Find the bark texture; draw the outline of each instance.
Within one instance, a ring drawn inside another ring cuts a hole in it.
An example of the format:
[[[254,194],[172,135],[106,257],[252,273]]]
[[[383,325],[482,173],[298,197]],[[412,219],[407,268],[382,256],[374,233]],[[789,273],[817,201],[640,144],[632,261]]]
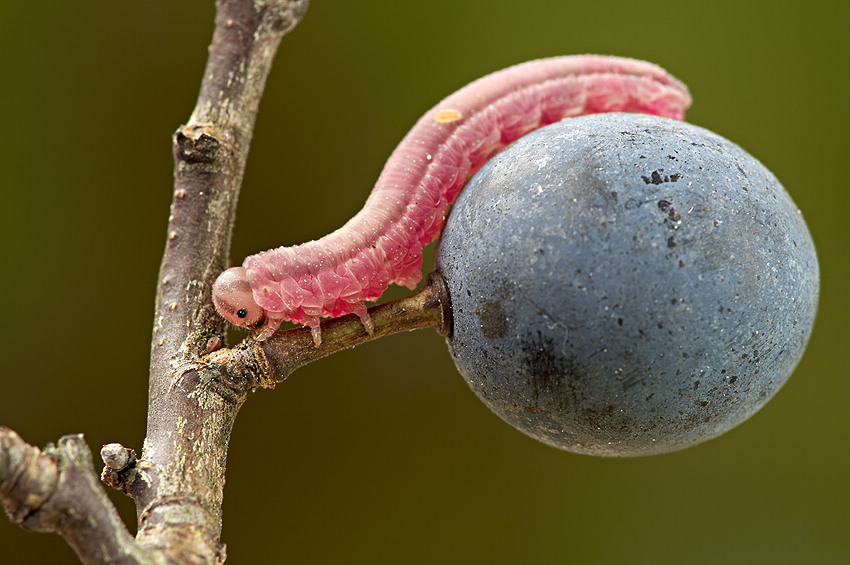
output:
[[[118,470],[121,447],[105,455],[104,479],[132,496],[136,500],[139,529],[134,541],[97,483],[90,460],[91,456],[80,436],[69,436],[42,451],[30,446],[10,430],[2,430],[0,456],[0,493],[8,515],[23,526],[38,531],[57,531],[67,538],[84,563],[222,563],[226,555],[220,542],[222,501],[226,455],[233,422],[252,385],[244,375],[227,375],[219,365],[208,365],[200,361],[209,341],[224,338],[224,323],[215,312],[209,296],[215,278],[226,266],[239,191],[260,99],[280,39],[299,22],[307,7],[307,0],[218,0],[215,28],[197,104],[187,124],[174,133],[175,189],[157,292],[151,353],[147,434],[140,460],[128,455],[126,465]]]
[[[30,530],[40,532],[55,532],[62,535],[84,563],[136,564],[141,563],[164,563],[162,556],[150,551],[135,543],[103,490],[91,461],[91,454],[81,434],[62,437],[56,446],[52,444],[41,450],[28,444],[9,428],[0,427],[0,498],[11,520]]]
[[[175,563],[215,563],[224,561],[224,547],[220,544],[222,503],[227,449],[234,420],[250,388],[246,379],[238,375],[234,377],[200,362],[210,337],[224,338],[224,325],[209,299],[214,278],[226,267],[239,192],[260,99],[281,37],[295,26],[306,10],[307,0],[219,0],[215,28],[198,100],[189,122],[174,134],[175,190],[156,300],[151,359],[147,434],[137,470],[144,480],[134,480],[131,494],[136,501],[139,521],[137,544],[164,552]]]
[[[119,444],[106,444],[100,454],[105,465],[100,480],[135,499],[139,527],[135,539],[127,530],[100,486],[82,435],[66,436],[42,450],[28,444],[12,430],[0,427],[0,499],[10,519],[30,530],[61,533],[86,564],[133,564],[138,563],[211,565],[223,563],[227,555],[220,541],[226,457],[233,423],[249,392],[258,387],[272,388],[297,368],[332,353],[392,333],[429,326],[447,334],[451,329],[447,292],[438,274],[416,295],[369,309],[375,331],[368,334],[354,315],[323,323],[324,342],[316,348],[308,327],[282,332],[263,342],[248,338],[232,349],[223,349],[225,324],[212,305],[211,290],[216,277],[226,268],[238,197],[260,100],[279,40],[301,20],[309,0],[218,0],[215,28],[197,104],[187,124],[173,135],[175,190],[157,291],[151,353],[147,431],[141,455]]]

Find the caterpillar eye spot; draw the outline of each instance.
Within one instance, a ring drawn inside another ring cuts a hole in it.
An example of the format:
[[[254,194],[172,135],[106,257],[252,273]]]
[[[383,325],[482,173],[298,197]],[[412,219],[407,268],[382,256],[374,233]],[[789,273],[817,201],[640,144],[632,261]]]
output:
[[[238,318],[242,319],[246,318],[248,313],[246,308],[242,308],[238,310],[236,314]]]

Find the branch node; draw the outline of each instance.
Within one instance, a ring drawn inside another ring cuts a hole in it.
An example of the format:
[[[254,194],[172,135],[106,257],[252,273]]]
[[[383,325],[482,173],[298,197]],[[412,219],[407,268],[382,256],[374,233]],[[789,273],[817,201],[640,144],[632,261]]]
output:
[[[188,163],[213,163],[216,159],[221,144],[214,132],[214,126],[210,123],[199,125],[189,125],[182,128],[175,133],[175,141],[180,159]]]
[[[138,474],[137,469],[137,456],[134,450],[126,447],[119,443],[105,444],[101,450],[101,457],[105,465],[101,475],[101,481],[106,485],[121,491],[127,495],[133,497],[133,488]]]
[[[201,360],[206,364],[219,367],[224,366],[224,371],[220,372],[222,379],[233,386],[242,385],[250,389],[263,388],[274,388],[277,381],[271,368],[262,343],[250,337],[244,340],[230,349],[218,349],[205,355]],[[238,383],[234,381],[234,376],[245,377],[244,382]]]
[[[427,297],[424,306],[427,308],[439,306],[441,311],[441,323],[437,330],[438,334],[445,337],[451,336],[453,328],[453,314],[451,300],[448,287],[441,273],[434,271],[428,275],[428,282],[427,286],[434,289],[433,295]]]
[[[123,470],[130,465],[135,463],[136,457],[134,450],[125,447],[119,443],[111,443],[103,446],[101,450],[101,457],[105,465],[112,470],[119,471]]]
[[[217,351],[223,347],[223,343],[221,338],[217,336],[209,337],[204,350],[203,355],[208,355],[216,351]]]
[[[0,499],[10,520],[20,525],[30,516],[39,510],[55,491],[59,475],[58,458],[55,453],[55,449],[50,443],[44,451],[27,443],[14,431],[5,427],[0,427]]]
[[[307,8],[309,4],[309,0],[291,0],[283,2],[277,17],[272,19],[270,27],[274,33],[285,34],[292,30],[301,20],[306,12]]]

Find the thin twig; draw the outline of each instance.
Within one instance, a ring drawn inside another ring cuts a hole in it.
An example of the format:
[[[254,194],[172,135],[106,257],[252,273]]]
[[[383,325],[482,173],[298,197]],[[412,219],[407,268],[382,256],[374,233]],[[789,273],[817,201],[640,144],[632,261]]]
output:
[[[359,318],[351,315],[321,322],[322,342],[316,347],[309,327],[302,327],[279,332],[267,340],[260,342],[250,337],[231,349],[222,349],[209,354],[204,360],[214,365],[225,365],[227,374],[253,375],[251,385],[263,387],[271,387],[284,380],[294,371],[312,362],[332,354],[391,334],[425,328],[434,328],[444,336],[451,332],[451,314],[447,290],[441,276],[437,273],[431,273],[428,284],[417,294],[391,302],[371,307],[368,312],[375,328],[371,334],[367,332]]]
[[[0,427],[0,500],[10,518],[27,529],[38,532],[56,532],[63,536],[84,563],[138,564],[157,562],[156,556],[136,544],[100,485],[97,474],[92,464],[90,452],[81,434],[60,438],[57,446],[50,445],[43,451],[26,443],[18,434],[8,428]]]

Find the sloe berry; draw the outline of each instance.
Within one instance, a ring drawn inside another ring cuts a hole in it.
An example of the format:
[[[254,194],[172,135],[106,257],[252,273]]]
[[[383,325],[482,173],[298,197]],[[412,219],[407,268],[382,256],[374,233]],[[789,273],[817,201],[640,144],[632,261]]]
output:
[[[447,341],[456,366],[476,395],[495,413],[516,428],[545,443],[574,452],[606,456],[632,456],[669,452],[708,440],[736,426],[760,409],[785,382],[803,355],[817,308],[819,273],[814,247],[802,216],[779,182],[761,163],[728,140],[691,124],[639,114],[597,114],[553,124],[527,135],[491,159],[466,185],[449,216],[437,253],[437,269],[446,280],[452,302],[453,330]]]

